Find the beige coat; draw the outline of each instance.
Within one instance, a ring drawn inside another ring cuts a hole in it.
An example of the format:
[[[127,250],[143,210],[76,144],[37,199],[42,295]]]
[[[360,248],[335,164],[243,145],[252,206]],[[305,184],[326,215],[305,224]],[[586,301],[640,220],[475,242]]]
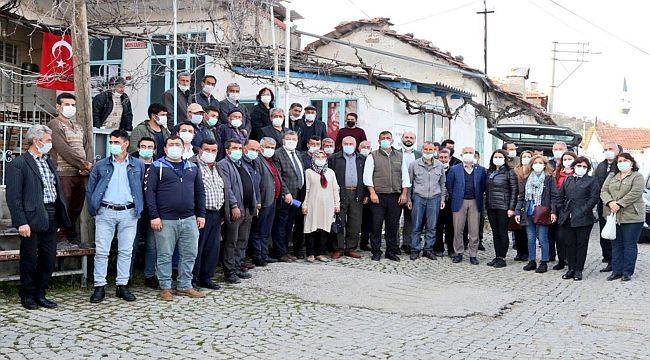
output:
[[[643,194],[645,183],[643,175],[637,171],[633,171],[621,181],[620,173],[616,174],[612,173],[608,176],[601,189],[601,198],[604,205],[604,212],[603,216],[606,217],[610,214],[610,210],[607,204],[612,201],[616,202],[622,207],[617,214],[617,223],[621,224],[630,223],[643,223],[645,219],[645,207],[643,199]]]
[[[306,195],[302,205],[303,209],[307,208],[308,212],[304,220],[304,233],[310,233],[320,229],[330,233],[331,226],[335,219],[335,208],[340,208],[339,188],[334,171],[330,169],[326,170],[325,175],[328,185],[324,190],[320,182],[320,175],[311,169],[307,169],[305,175]]]

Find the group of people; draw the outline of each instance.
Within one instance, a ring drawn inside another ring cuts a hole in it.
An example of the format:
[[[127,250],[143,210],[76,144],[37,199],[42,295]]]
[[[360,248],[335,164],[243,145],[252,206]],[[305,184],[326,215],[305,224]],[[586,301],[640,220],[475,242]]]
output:
[[[547,271],[547,263],[559,258],[554,270],[569,269],[562,277],[581,281],[591,226],[611,212],[617,214],[617,240],[600,240],[609,280],[629,280],[635,270],[636,244],[643,222],[643,179],[633,158],[611,143],[605,151],[606,158],[590,176],[591,161],[568,150],[564,142],[555,143],[550,161],[539,151],[517,149],[516,143],[506,143],[491,155],[488,169],[478,164],[478,153],[471,147],[462,148],[459,159],[454,156],[455,141],[449,139],[439,143],[427,141],[416,151],[416,133],[404,132],[399,150],[390,131],[381,131],[375,151],[353,112],[348,114],[335,140],[328,137],[314,107],[293,103],[287,113],[273,105],[274,93],[266,87],[259,91],[256,105],[250,113],[238,102],[239,85],[229,84],[222,102],[212,96],[217,79],[206,75],[200,92],[188,97],[189,74],[179,73],[178,88],[167,91],[163,97],[165,104],[150,104],[147,119],[130,131],[132,117],[122,78],[111,78],[110,88],[93,101],[94,126],[115,129],[109,134],[108,156],[93,164],[86,160],[84,132],[75,121],[75,96],[64,92],[57,97],[58,116],[46,125],[32,125],[27,134],[29,149],[7,166],[7,203],[20,236],[21,304],[28,309],[58,306],[44,295],[55,264],[57,238],[74,242],[77,235],[73,229],[84,204],[95,222],[94,290],[89,301],[99,304],[105,297],[108,260],[113,240],[117,238],[116,296],[127,301],[136,300],[128,287],[139,243],[144,243],[144,285],[160,290],[160,299],[170,302],[175,294],[199,299],[205,296],[201,289],[220,289],[213,276],[220,262],[226,283],[237,283],[252,276],[249,269],[277,262],[325,262],[342,257],[360,258],[359,249],[371,251],[371,260],[399,260],[403,251],[414,261],[421,256],[432,261],[447,254],[458,264],[468,252],[470,264],[477,265],[485,214],[492,229],[496,257],[486,265],[504,268],[512,230],[517,251],[515,260],[528,261],[523,270]],[[541,259],[537,264],[537,243],[541,244]],[[176,90],[178,103],[168,103]],[[398,231],[403,216],[401,248]],[[175,111],[178,123],[169,122]]]

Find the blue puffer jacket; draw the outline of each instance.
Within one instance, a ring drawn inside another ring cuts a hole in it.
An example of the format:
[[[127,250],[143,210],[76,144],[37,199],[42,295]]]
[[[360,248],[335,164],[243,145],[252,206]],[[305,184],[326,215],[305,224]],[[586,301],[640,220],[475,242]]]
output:
[[[86,191],[86,198],[88,207],[88,211],[91,216],[95,216],[100,207],[100,205],[113,173],[114,169],[110,156],[97,162],[91,171]],[[142,185],[144,178],[144,163],[138,159],[128,156],[127,159],[128,163],[127,168],[129,183],[134,202],[136,216],[139,217],[144,207],[144,198]]]

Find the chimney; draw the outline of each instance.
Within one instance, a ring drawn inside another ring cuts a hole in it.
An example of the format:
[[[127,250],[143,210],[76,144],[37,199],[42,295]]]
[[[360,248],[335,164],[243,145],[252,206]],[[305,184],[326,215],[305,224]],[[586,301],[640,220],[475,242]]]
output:
[[[530,83],[530,90],[533,91],[537,91],[538,89],[538,83],[534,81]]]
[[[507,77],[509,91],[524,96],[525,94],[525,82],[528,78],[529,72],[529,68],[513,68],[510,73]]]

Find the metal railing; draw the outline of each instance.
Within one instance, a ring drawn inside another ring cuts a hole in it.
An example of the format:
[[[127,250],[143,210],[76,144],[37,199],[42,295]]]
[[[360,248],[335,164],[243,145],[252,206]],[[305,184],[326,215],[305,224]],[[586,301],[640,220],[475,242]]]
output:
[[[0,121],[5,122],[31,124],[45,124],[50,120],[56,116],[56,108],[47,100],[35,93],[31,95],[17,94],[0,94]],[[26,112],[27,105],[31,106],[31,110]]]

